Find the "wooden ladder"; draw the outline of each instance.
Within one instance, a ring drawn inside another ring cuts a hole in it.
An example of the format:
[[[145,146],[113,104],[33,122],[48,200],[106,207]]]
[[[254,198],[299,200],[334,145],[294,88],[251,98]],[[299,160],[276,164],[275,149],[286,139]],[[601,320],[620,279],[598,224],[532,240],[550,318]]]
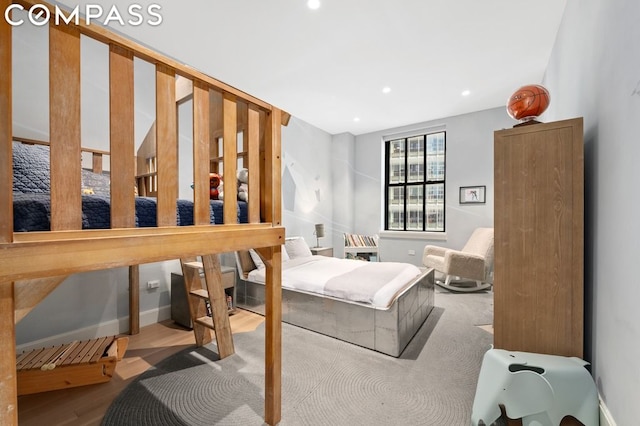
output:
[[[225,291],[223,287],[220,263],[217,255],[201,255],[202,262],[198,261],[196,257],[184,258],[180,259],[183,273],[185,287],[193,329],[197,346],[202,346],[212,341],[212,331],[215,330],[215,336],[218,349],[218,354],[221,359],[233,354],[234,348]],[[204,282],[203,282],[200,271],[204,271]],[[210,316],[208,315],[207,303],[209,306]]]

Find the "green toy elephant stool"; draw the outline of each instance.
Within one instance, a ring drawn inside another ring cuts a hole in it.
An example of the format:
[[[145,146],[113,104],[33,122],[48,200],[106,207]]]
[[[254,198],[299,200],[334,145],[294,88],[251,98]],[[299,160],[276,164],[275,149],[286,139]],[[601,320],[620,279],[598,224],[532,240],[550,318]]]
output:
[[[498,349],[490,349],[485,353],[478,381],[472,412],[472,425],[490,425],[501,416],[500,404],[504,406],[507,417],[514,419],[522,418],[523,426],[559,426],[564,417],[570,415],[574,417],[586,426],[599,426],[598,397],[596,387],[592,377],[585,367],[588,363],[578,358],[522,352],[514,352]]]

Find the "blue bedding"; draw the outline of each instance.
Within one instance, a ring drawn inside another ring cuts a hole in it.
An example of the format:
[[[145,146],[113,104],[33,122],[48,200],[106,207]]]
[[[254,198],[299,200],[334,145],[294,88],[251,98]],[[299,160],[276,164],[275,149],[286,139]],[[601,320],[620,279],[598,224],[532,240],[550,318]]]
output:
[[[13,166],[14,232],[35,231],[50,231],[51,208],[50,210],[49,150],[47,146],[27,145],[13,142]],[[98,174],[82,169],[82,188],[91,190],[94,195],[82,195],[82,229],[110,229],[110,217],[109,178],[108,174]],[[135,197],[135,222],[137,227],[157,227],[157,207],[155,198],[145,197]],[[186,200],[178,200],[176,215],[178,226],[193,225],[193,202]],[[211,200],[210,217],[212,223],[223,224],[223,201]],[[238,222],[248,222],[246,202],[238,201]]]

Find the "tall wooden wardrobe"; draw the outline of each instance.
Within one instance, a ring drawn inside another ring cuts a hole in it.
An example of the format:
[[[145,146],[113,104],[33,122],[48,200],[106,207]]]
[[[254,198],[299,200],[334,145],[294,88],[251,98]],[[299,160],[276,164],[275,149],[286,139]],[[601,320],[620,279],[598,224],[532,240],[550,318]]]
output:
[[[554,122],[523,125],[494,132],[494,200],[495,255],[494,276],[494,347],[501,349],[568,356],[583,357],[583,311],[584,295],[583,273],[584,251],[584,169],[583,118],[577,118]]]

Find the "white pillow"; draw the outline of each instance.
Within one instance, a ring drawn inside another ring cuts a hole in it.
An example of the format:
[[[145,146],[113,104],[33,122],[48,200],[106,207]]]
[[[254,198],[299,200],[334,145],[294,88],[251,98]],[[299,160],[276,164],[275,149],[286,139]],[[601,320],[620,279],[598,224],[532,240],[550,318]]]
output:
[[[265,265],[261,258],[258,254],[254,249],[249,249],[249,253],[257,269],[261,269],[265,268]],[[282,245],[281,250],[281,255],[282,261],[286,261],[290,260],[289,256],[286,250],[284,245]]]
[[[303,237],[290,237],[285,239],[285,247],[290,259],[294,259],[304,257],[308,257],[312,256],[312,252],[310,251],[309,247]]]

